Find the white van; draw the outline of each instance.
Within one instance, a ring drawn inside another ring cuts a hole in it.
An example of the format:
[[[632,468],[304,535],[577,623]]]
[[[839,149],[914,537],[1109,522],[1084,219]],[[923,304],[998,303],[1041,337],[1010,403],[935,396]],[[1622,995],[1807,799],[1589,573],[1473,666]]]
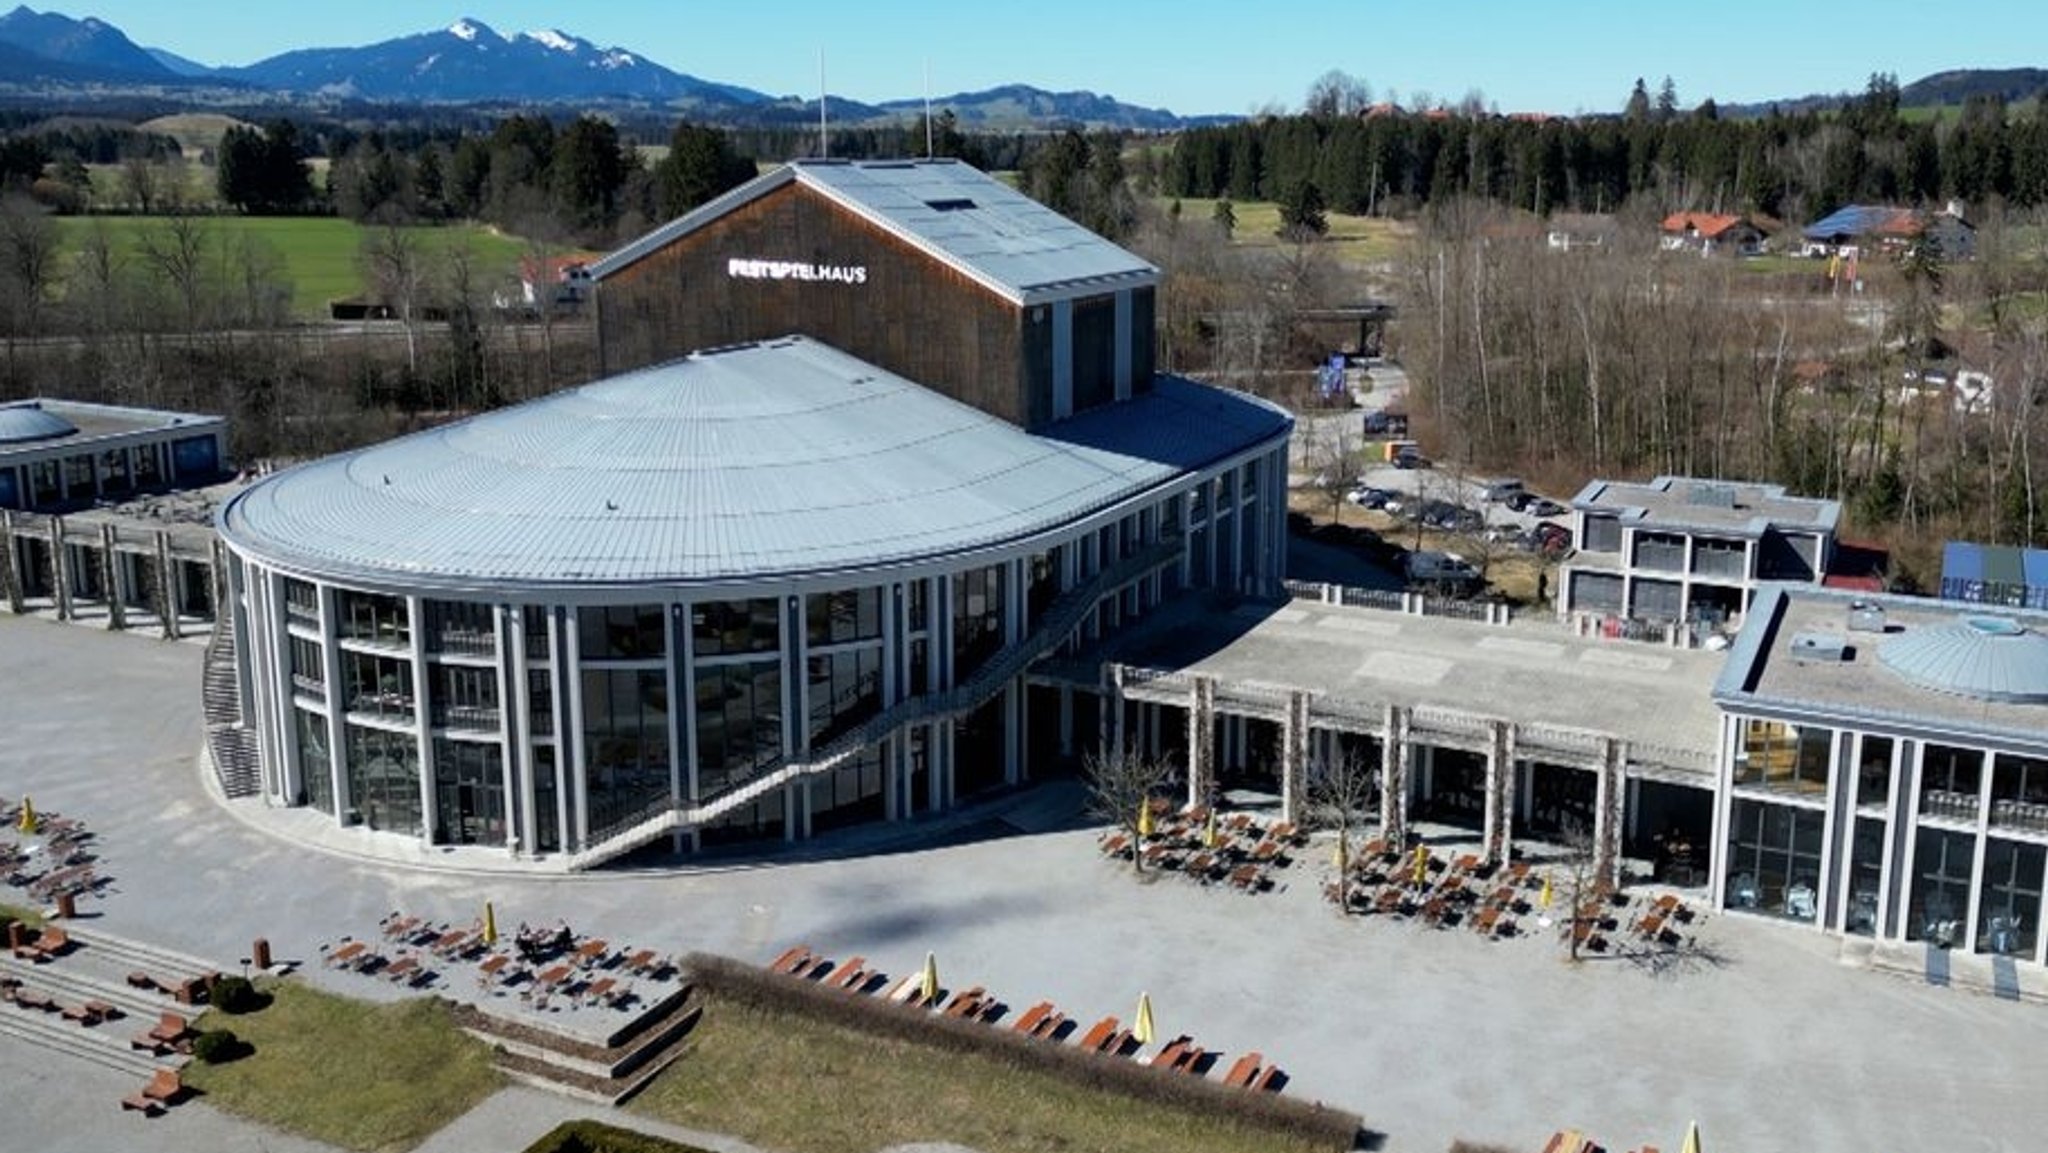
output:
[[[1462,585],[1469,586],[1476,585],[1481,581],[1480,573],[1473,565],[1455,553],[1432,551],[1415,551],[1408,554],[1404,563],[1404,575],[1409,582],[1415,584]]]
[[[1480,499],[1491,504],[1505,502],[1516,495],[1527,491],[1523,481],[1518,478],[1505,478],[1482,487]]]

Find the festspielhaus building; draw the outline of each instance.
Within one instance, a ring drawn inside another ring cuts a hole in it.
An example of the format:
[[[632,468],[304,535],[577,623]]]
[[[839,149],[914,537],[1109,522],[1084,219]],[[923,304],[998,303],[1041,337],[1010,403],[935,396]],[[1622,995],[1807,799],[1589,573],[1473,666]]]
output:
[[[303,807],[372,838],[490,848],[554,867],[584,868],[646,844],[800,838],[847,823],[904,819],[1028,777],[1034,734],[1057,730],[1058,693],[1025,686],[1028,668],[1207,589],[1269,597],[1282,590],[1288,415],[1260,401],[1154,370],[1156,268],[962,163],[799,161],[769,173],[612,253],[593,268],[604,376],[592,384],[268,476],[223,506],[237,681],[269,804]]]

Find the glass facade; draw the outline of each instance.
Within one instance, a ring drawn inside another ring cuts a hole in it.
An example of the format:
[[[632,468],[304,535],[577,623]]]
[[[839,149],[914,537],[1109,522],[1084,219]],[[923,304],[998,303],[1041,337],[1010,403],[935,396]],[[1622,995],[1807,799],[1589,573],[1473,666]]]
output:
[[[1742,723],[1742,745],[1737,758],[1735,783],[1802,795],[1824,795],[1828,790],[1831,771],[1833,730],[1814,726],[1792,726],[1776,721],[1748,719]]]
[[[671,791],[669,713],[665,671],[587,669],[582,673],[584,789],[592,832],[628,816]]]
[[[501,749],[498,744],[437,739],[434,745],[436,843],[502,845],[506,838],[506,803]]]
[[[806,631],[808,644],[815,647],[879,639],[882,634],[881,607],[881,589],[871,587],[812,595],[806,599]]]
[[[782,668],[780,658],[698,665],[695,675],[696,730],[699,798],[710,798],[780,760],[783,748]]]
[[[1923,940],[1946,947],[1963,944],[1975,849],[1974,835],[1923,826],[1916,834],[1905,929],[1906,940]]]
[[[294,707],[293,712],[302,802],[330,815],[335,813],[332,761],[327,718],[309,709]]]
[[[699,657],[779,651],[781,633],[776,600],[771,597],[743,601],[702,603],[692,607],[693,652]]]
[[[341,638],[393,647],[408,647],[411,642],[410,624],[406,604],[402,598],[343,590],[337,598]]]
[[[345,726],[347,749],[347,770],[350,804],[355,814],[372,829],[418,835],[421,831],[421,796],[419,746],[413,734],[350,724]]]
[[[1001,649],[1004,640],[1002,619],[1004,581],[1003,566],[989,566],[955,576],[953,585],[954,683],[966,680],[983,663]]]
[[[1895,743],[1888,737],[1863,735],[1858,740],[1858,771],[1856,805],[1862,810],[1885,809],[1889,806]]]
[[[809,739],[815,749],[880,712],[882,705],[883,651],[878,644],[811,654],[807,660]]]
[[[1994,837],[1987,841],[1976,947],[1980,951],[2031,958],[2035,953],[2041,915],[2044,868],[2048,868],[2048,847],[2039,844],[2016,842]]]
[[[1969,823],[1976,822],[1980,807],[1980,788],[1985,754],[1980,750],[1929,743],[1923,747],[1919,812],[1922,817]]]
[[[578,615],[578,636],[580,655],[583,660],[607,660],[638,661],[663,659],[666,653],[665,613],[661,605],[613,606],[581,609]]]
[[[1850,881],[1846,908],[1843,918],[1843,927],[1847,933],[1867,936],[1876,934],[1882,881],[1886,863],[1886,821],[1860,816],[1855,819],[1853,840],[1850,846]]]
[[[1821,811],[1737,797],[1731,803],[1731,815],[1725,863],[1726,907],[1768,913],[1804,920],[1814,919],[1818,906],[1825,818]]]
[[[1992,776],[1990,824],[1995,828],[2048,834],[2048,759],[2023,757],[2004,753],[1994,755]]]
[[[410,658],[345,650],[341,655],[343,682],[343,698],[348,713],[375,717],[398,723],[409,723],[414,719],[415,701]]]

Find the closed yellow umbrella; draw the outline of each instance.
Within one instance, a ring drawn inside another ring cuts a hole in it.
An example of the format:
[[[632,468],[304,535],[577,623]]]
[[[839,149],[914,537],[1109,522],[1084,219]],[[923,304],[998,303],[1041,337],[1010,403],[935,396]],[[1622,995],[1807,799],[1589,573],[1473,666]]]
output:
[[[1204,838],[1205,847],[1212,849],[1216,848],[1219,842],[1217,822],[1215,810],[1212,806],[1208,811],[1205,823]]]
[[[1422,884],[1426,879],[1429,854],[1426,846],[1418,845],[1415,851],[1413,865],[1413,882],[1418,885]]]
[[[1693,1121],[1689,1125],[1687,1134],[1681,1147],[1681,1153],[1701,1153],[1701,1148],[1697,1122]]]
[[[1152,809],[1149,800],[1140,803],[1138,818],[1138,834],[1140,838],[1150,838],[1153,834],[1154,829]]]
[[[928,951],[922,974],[920,985],[920,999],[927,1003],[936,1001],[939,993],[938,975],[934,953]]]
[[[487,900],[485,907],[483,922],[483,939],[486,946],[493,946],[497,943],[498,935],[493,904]]]
[[[37,821],[31,799],[25,795],[21,803],[19,816],[18,829],[21,833],[32,834],[36,831]]]
[[[1152,1006],[1147,993],[1141,993],[1133,1035],[1134,1039],[1141,1045],[1151,1044],[1155,1036],[1155,1029]]]
[[[1539,895],[1539,906],[1546,910],[1551,906],[1553,898],[1551,881],[1548,875],[1545,875]]]

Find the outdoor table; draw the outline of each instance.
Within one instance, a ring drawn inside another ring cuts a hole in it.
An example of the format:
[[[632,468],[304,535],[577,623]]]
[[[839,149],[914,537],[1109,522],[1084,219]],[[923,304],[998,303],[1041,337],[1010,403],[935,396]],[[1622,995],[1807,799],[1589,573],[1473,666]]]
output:
[[[364,942],[354,941],[343,945],[332,952],[327,959],[329,965],[337,967],[347,967],[367,951],[367,946]]]

